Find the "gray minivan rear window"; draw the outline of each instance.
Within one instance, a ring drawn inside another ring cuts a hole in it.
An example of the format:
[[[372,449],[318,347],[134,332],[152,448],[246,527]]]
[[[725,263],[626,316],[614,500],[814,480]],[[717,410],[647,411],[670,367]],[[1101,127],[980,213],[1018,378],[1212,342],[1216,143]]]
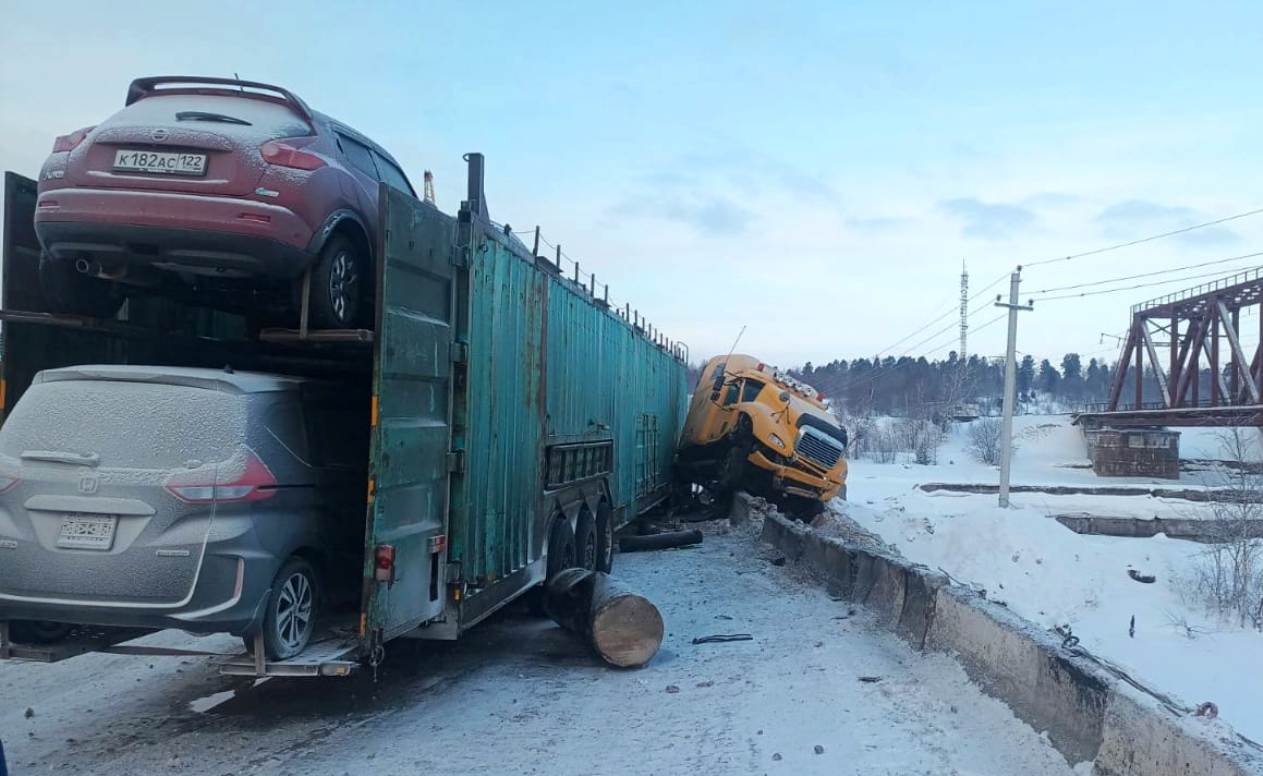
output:
[[[24,451],[63,452],[98,455],[101,467],[156,469],[185,468],[190,462],[213,463],[228,459],[245,440],[248,403],[244,395],[188,386],[105,380],[61,380],[31,385],[0,429],[0,453],[17,459]]]

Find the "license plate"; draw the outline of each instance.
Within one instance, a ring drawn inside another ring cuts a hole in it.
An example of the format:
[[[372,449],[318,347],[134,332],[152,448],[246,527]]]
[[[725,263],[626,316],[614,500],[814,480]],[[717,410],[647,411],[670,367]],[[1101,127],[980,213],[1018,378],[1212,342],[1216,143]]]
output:
[[[137,150],[117,150],[113,166],[115,171],[140,172],[158,174],[193,176],[205,175],[207,155],[181,152],[160,152]]]
[[[63,518],[56,544],[59,548],[101,550],[109,550],[112,546],[117,518],[113,516],[68,516]]]

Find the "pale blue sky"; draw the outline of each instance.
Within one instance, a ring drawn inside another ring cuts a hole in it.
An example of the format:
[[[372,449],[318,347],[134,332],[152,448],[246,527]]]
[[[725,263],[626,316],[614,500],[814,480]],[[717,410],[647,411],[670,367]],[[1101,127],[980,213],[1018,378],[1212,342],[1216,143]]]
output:
[[[491,215],[523,231],[537,225],[667,333],[688,340],[697,356],[727,349],[742,324],[750,325],[741,348],[786,365],[873,354],[952,305],[962,258],[968,261],[978,289],[1018,262],[1039,260],[1261,206],[1258,85],[1263,63],[1263,7],[1255,3],[716,3],[380,3],[360,10],[343,3],[93,3],[34,4],[0,0],[0,167],[34,175],[56,135],[99,121],[119,107],[131,77],[156,74],[231,75],[282,84],[391,149],[419,185],[422,169],[435,170],[440,207],[453,212],[464,188],[463,151],[486,153]],[[1263,251],[1262,216],[1177,239],[1028,272],[1025,290]],[[1176,285],[1050,304],[1023,318],[1021,350],[1058,356],[1067,350],[1110,357],[1098,334],[1125,328],[1128,304],[1181,287]],[[1001,353],[1003,326],[994,325],[975,336],[971,351]],[[952,338],[950,331],[913,351],[916,356]]]

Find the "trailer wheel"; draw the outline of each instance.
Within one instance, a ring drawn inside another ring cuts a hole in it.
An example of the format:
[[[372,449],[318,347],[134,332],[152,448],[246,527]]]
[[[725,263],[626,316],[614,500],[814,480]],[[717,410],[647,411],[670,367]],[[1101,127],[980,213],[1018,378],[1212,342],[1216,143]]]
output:
[[[575,534],[567,519],[564,515],[560,515],[555,519],[549,535],[548,550],[546,566],[546,583],[551,580],[560,572],[577,564],[576,555]]]
[[[302,558],[296,556],[290,558],[281,568],[274,580],[262,627],[266,657],[272,660],[284,660],[298,655],[306,648],[314,632],[322,588],[317,572],[311,564]],[[250,644],[251,640],[248,636],[245,641]]]
[[[584,508],[577,519],[574,544],[576,555],[575,566],[589,570],[597,570],[599,548],[595,521],[590,511]]]
[[[607,573],[612,571],[615,544],[614,531],[614,520],[612,510],[607,502],[602,502],[598,509],[595,523],[596,545],[596,561],[595,570]]]

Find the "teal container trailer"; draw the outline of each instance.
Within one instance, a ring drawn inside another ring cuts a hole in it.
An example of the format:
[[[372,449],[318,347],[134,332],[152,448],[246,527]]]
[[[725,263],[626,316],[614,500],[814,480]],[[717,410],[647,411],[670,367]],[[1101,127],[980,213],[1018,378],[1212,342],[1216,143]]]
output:
[[[588,564],[608,563],[613,531],[668,497],[673,453],[686,411],[686,351],[632,321],[488,219],[482,180],[482,156],[470,154],[469,195],[455,218],[383,184],[376,251],[377,319],[375,332],[269,332],[253,335],[241,318],[157,299],[132,298],[114,322],[44,314],[34,270],[39,247],[31,230],[35,182],[7,172],[4,255],[4,407],[10,409],[40,369],[80,363],[155,363],[313,373],[346,381],[348,401],[372,395],[363,415],[372,428],[367,464],[364,546],[358,613],[343,612],[331,621],[336,637],[288,662],[264,665],[251,659],[227,662],[225,673],[305,675],[346,673],[355,657],[379,660],[385,642],[398,636],[450,640],[545,579],[562,546]],[[57,659],[57,650],[27,651],[0,643],[0,656]],[[65,657],[83,651],[85,645],[69,645]]]
[[[365,580],[364,633],[449,639],[546,578],[549,540],[557,522],[565,522],[580,554],[610,550],[611,532],[668,497],[673,452],[686,411],[685,350],[653,338],[546,259],[537,256],[485,216],[481,156],[470,155],[470,195],[455,220],[394,189],[383,188],[380,307],[369,518]],[[378,547],[392,547],[400,568],[385,591],[375,569]],[[418,576],[403,558],[420,553],[433,559]],[[415,392],[420,386],[429,414],[418,424]]]

